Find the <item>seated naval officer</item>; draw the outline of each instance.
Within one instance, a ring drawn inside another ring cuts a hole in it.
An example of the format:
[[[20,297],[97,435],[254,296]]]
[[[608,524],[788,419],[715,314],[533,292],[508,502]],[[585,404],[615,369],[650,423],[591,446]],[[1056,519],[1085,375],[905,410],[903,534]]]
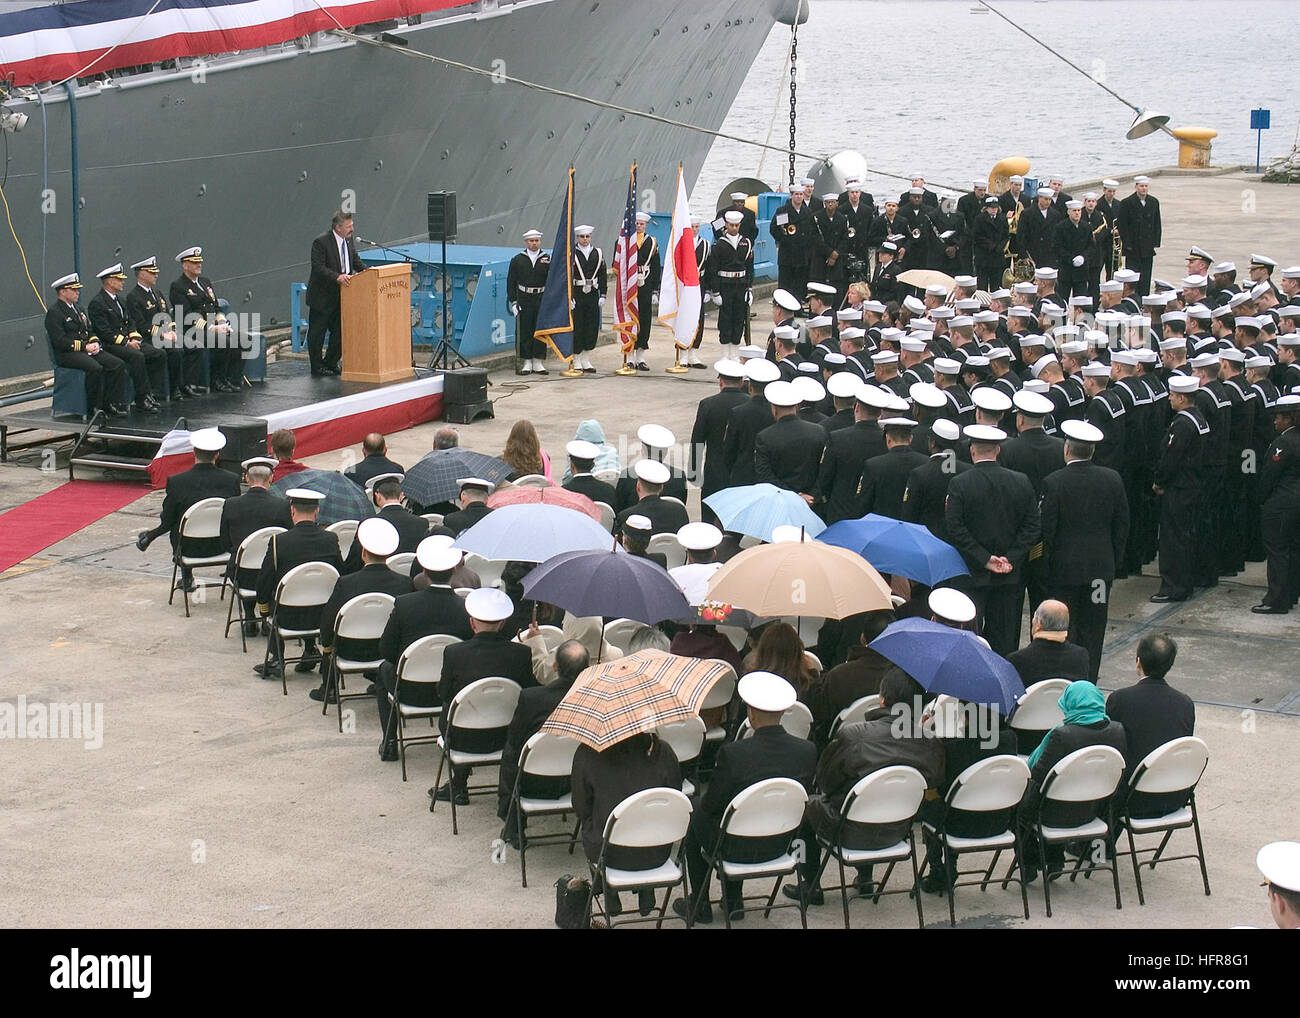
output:
[[[663,494],[680,500],[685,504],[687,497],[685,473],[668,462],[669,453],[676,447],[676,435],[665,426],[654,424],[644,424],[637,429],[637,437],[645,457],[663,463],[669,469],[669,477],[665,484]],[[637,475],[631,467],[621,473],[616,485],[616,500],[612,506],[616,512],[623,512],[639,498],[636,492]]]
[[[270,491],[271,475],[276,461],[268,457],[252,457],[241,464],[248,486],[243,494],[227,498],[223,505],[220,526],[221,549],[232,555],[227,573],[237,588],[253,589],[257,578],[257,569],[236,570],[236,554],[243,541],[253,533],[266,527],[277,526],[287,530],[293,525],[288,499]],[[254,598],[245,598],[244,603],[244,632],[246,636],[255,636],[259,631]]]
[[[491,511],[485,502],[495,487],[493,483],[481,478],[468,477],[457,479],[460,509],[445,516],[442,524],[454,537],[478,522]]]
[[[415,552],[420,542],[429,535],[428,521],[404,508],[402,504],[402,482],[405,476],[400,473],[388,473],[373,477],[367,482],[366,489],[376,507],[378,516],[388,521],[398,530],[399,538],[397,553],[408,553]],[[344,563],[344,573],[350,573],[362,568],[361,549],[355,540]]]
[[[663,496],[670,478],[669,469],[665,464],[653,459],[641,459],[633,467],[637,479],[636,484],[637,501],[617,515],[613,532],[616,537],[621,534],[626,521],[633,515],[643,516],[650,520],[652,535],[666,532],[675,533],[689,522],[685,508],[677,502],[669,500]]]
[[[280,581],[293,567],[309,562],[325,562],[341,572],[342,564],[337,535],[317,525],[317,515],[326,495],[309,489],[295,488],[286,492],[290,505],[293,528],[271,538],[257,581],[257,611],[264,616],[273,616],[281,628],[315,629],[319,621],[319,609],[287,607],[281,608],[274,601]],[[280,678],[283,653],[282,641],[272,632],[268,639],[271,643],[271,654],[266,664],[255,666],[254,670],[264,679]],[[316,642],[310,638],[304,641],[303,657],[296,666],[295,671],[308,672],[315,668]]]
[[[571,476],[563,484],[564,489],[581,494],[595,502],[602,502],[613,508],[616,498],[615,487],[595,477],[593,473],[595,463],[599,455],[599,448],[593,443],[578,438],[566,444],[566,450],[569,460]]]
[[[240,351],[233,340],[233,332],[219,306],[217,297],[209,279],[202,275],[203,253],[201,246],[193,246],[182,251],[176,257],[182,268],[182,275],[170,285],[169,296],[171,305],[180,310],[185,334],[191,337],[190,343],[201,337],[200,346],[208,349],[210,390],[229,393],[238,391],[242,373]],[[187,375],[185,382],[197,395],[205,391],[197,384],[198,378]]]
[[[53,350],[56,365],[82,371],[85,375],[86,409],[87,421],[100,409],[109,417],[125,416],[129,410],[124,404],[124,366],[121,360],[109,352],[91,329],[88,316],[76,305],[82,285],[76,272],[55,279],[52,286],[59,300],[47,310],[44,325]]]
[[[155,286],[159,273],[156,256],[150,256],[129,266],[136,274],[137,285],[125,296],[124,304],[132,329],[140,335],[155,400],[167,395],[171,402],[181,401],[187,395],[182,389],[184,375],[183,354],[165,297]],[[170,391],[163,385],[165,368]],[[156,355],[148,353],[152,349]]]
[[[232,473],[217,466],[219,453],[226,443],[226,436],[214,427],[190,433],[196,463],[192,469],[168,477],[159,525],[151,530],[140,532],[135,543],[143,553],[153,540],[165,533],[169,533],[174,555],[183,551],[189,556],[220,555],[219,539],[191,539],[182,550],[179,540],[179,526],[184,513],[197,502],[209,497],[232,498],[240,494],[238,478]],[[191,592],[196,589],[191,569],[182,565],[180,575],[181,588]]]
[[[155,387],[162,389],[162,370],[165,360],[162,350],[141,341],[141,334],[133,327],[121,298],[126,274],[120,262],[101,270],[97,275],[103,288],[90,301],[86,311],[92,328],[111,354],[122,360],[135,388],[135,410],[149,415],[161,412],[153,393]]]

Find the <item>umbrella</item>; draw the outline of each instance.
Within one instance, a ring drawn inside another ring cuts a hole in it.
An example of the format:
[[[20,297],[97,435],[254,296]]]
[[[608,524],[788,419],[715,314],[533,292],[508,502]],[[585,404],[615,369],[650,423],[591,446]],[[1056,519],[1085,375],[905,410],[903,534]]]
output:
[[[905,577],[932,586],[947,578],[968,572],[963,558],[953,547],[937,538],[923,525],[908,523],[876,514],[870,514],[859,519],[845,520],[833,524],[817,537],[818,541],[850,550],[864,557],[881,572]]]
[[[595,551],[573,551],[550,558],[523,577],[524,594],[528,598],[558,606],[576,616],[619,616],[651,625],[665,620],[688,618],[694,613],[681,590],[665,570],[651,560],[610,549]],[[607,548],[611,539],[605,534]]]
[[[740,552],[715,573],[708,586],[708,600],[734,605],[763,617],[789,616],[842,619],[854,614],[893,607],[889,587],[874,567],[859,556],[845,549],[822,543],[785,542],[772,545],[762,545]]]
[[[772,532],[777,526],[790,525],[802,527],[808,535],[815,537],[825,528],[824,522],[816,516],[799,494],[767,483],[726,488],[707,497],[703,500],[717,515],[725,530],[748,535],[764,541],[770,540]]]
[[[283,477],[270,486],[272,491],[282,496],[292,489],[301,488],[317,491],[326,496],[319,509],[317,521],[320,526],[328,526],[343,520],[363,520],[375,514],[375,508],[369,496],[354,482],[339,472],[308,468]]]
[[[506,506],[492,511],[475,524],[458,535],[455,546],[490,560],[542,562],[567,552],[611,548],[614,539],[601,525],[582,513],[555,505],[523,504]]]
[[[943,286],[948,293],[956,286],[954,278],[937,270],[921,269],[910,269],[899,274],[897,278],[899,282],[922,289],[934,285]]]
[[[722,662],[684,657],[656,650],[646,650],[583,670],[543,725],[541,730],[572,738],[600,751],[637,734],[650,731],[664,724],[697,716],[709,690],[731,667]]]
[[[557,486],[539,487],[528,485],[496,491],[487,499],[487,505],[494,510],[507,506],[525,504],[541,504],[558,506],[582,513],[599,523],[601,518],[601,512],[587,496]]]
[[[969,702],[992,705],[1004,716],[1008,715],[1025,688],[1015,668],[1005,659],[991,650],[984,641],[969,631],[953,629],[940,623],[918,618],[907,618],[891,624],[869,646],[905,671],[931,692],[947,694]]]
[[[427,454],[406,472],[403,482],[403,492],[411,501],[420,505],[432,505],[439,502],[455,500],[459,492],[457,478],[478,477],[496,484],[510,476],[512,468],[500,459],[459,447],[443,450],[435,450]]]

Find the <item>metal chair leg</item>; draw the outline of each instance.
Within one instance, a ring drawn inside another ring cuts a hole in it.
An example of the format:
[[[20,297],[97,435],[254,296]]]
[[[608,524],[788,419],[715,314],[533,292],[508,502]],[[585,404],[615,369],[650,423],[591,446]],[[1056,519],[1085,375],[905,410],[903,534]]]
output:
[[[959,869],[960,854],[946,843],[946,836],[940,832],[936,832],[943,848],[943,855],[942,862],[945,868],[945,878],[947,873],[947,862],[948,854],[952,853],[953,860],[954,876],[948,890],[948,900],[950,916],[950,926],[955,927],[955,891],[959,877],[957,873]]]
[[[1205,892],[1207,896],[1211,894],[1200,830],[1198,816],[1193,795],[1190,800],[1195,838],[1197,847],[1197,855],[1203,881]]]
[[[169,593],[169,598],[168,602],[169,606],[173,604],[176,587],[176,579],[178,571],[178,563],[173,556],[173,571],[171,577],[171,589]]]
[[[519,843],[522,887],[527,888],[526,865],[526,851],[527,847],[526,826],[526,814],[519,808],[517,798],[510,808],[515,811],[517,836]]]
[[[914,831],[908,833],[911,844],[911,864],[913,872],[913,894],[915,898],[918,917],[918,928],[923,930],[924,926],[922,899],[922,890],[920,884],[920,876],[917,857],[917,850]]]
[[[1052,873],[1046,850],[1047,846],[1044,840],[1041,824],[1037,827],[1038,841],[1042,858],[1042,868],[1041,872],[1043,883],[1045,899],[1045,911],[1048,918],[1052,918],[1052,912],[1050,900],[1050,888]],[[1022,870],[1022,879],[1024,875]]]
[[[277,644],[282,680],[282,694],[287,697],[287,648],[284,638],[279,632],[278,627],[274,630]]]
[[[437,789],[441,786],[441,779],[446,759],[445,751],[440,757],[439,764],[434,785],[435,795],[431,797],[430,812],[434,813],[437,799],[436,794]]]
[[[849,907],[846,882],[846,877],[842,858],[837,854],[837,860],[840,883],[840,889],[842,900],[844,923],[844,927],[846,930],[850,929]]]
[[[1172,836],[1174,830],[1167,830],[1164,835],[1159,846],[1157,848],[1150,863],[1150,867],[1153,871],[1159,859]]]
[[[1130,846],[1130,855],[1137,889],[1139,896],[1139,904],[1144,906],[1144,891],[1141,882],[1139,861],[1132,831],[1127,822],[1125,822],[1125,828],[1128,842]]]
[[[329,663],[325,666],[323,679],[325,691],[323,698],[322,709],[322,716],[327,716],[329,703],[329,693],[334,670],[334,658],[331,654]],[[340,712],[339,730],[341,735],[341,710]]]
[[[1025,919],[1028,920],[1029,916],[1028,894],[1027,890],[1023,865],[1021,863],[1021,845],[1018,835],[1012,850],[1015,857],[1015,865],[1019,866],[1020,870],[1020,876],[1019,881],[1022,898],[1023,911]]]
[[[240,601],[240,615],[242,616],[242,601],[238,598],[232,596],[232,600],[228,605],[228,610],[227,617],[223,634],[223,639],[228,639],[229,633],[234,615],[235,605],[235,601]],[[239,619],[241,627],[241,637],[242,635],[242,617]],[[223,593],[226,580],[223,576]]]

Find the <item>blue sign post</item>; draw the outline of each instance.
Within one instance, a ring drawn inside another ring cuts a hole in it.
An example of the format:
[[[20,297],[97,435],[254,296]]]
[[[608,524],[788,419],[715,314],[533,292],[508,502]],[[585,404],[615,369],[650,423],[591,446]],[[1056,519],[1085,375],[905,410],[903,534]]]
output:
[[[1260,156],[1262,140],[1262,131],[1270,128],[1270,110],[1259,108],[1251,111],[1250,122],[1250,129],[1257,130],[1257,150],[1256,173],[1260,172]]]

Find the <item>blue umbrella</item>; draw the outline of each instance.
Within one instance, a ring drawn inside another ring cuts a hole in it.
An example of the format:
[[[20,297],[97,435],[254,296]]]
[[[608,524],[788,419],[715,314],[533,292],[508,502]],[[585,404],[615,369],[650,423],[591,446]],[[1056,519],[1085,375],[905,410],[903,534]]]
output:
[[[957,549],[935,537],[925,526],[901,521],[875,514],[869,514],[859,519],[838,521],[817,536],[817,540],[853,551],[864,557],[881,573],[901,576],[932,586],[948,578],[969,572]]]
[[[461,533],[456,539],[456,547],[491,560],[542,562],[567,552],[612,548],[614,539],[601,525],[583,513],[561,506],[539,503],[500,506]]]
[[[716,513],[725,530],[752,536],[764,541],[770,541],[773,530],[778,526],[789,525],[800,527],[811,537],[815,537],[826,528],[824,522],[816,516],[799,494],[768,483],[761,483],[724,489],[705,498],[704,502]]]
[[[651,625],[667,619],[683,619],[694,613],[681,590],[666,570],[651,560],[610,549],[606,550],[568,552],[547,560],[522,578],[526,598],[553,604],[577,616],[621,616]]]
[[[1026,690],[1014,667],[971,632],[951,628],[940,623],[918,618],[907,618],[891,624],[868,646],[909,674],[928,691],[950,695],[969,702],[994,705],[1003,716],[1009,715],[1017,700]]]

